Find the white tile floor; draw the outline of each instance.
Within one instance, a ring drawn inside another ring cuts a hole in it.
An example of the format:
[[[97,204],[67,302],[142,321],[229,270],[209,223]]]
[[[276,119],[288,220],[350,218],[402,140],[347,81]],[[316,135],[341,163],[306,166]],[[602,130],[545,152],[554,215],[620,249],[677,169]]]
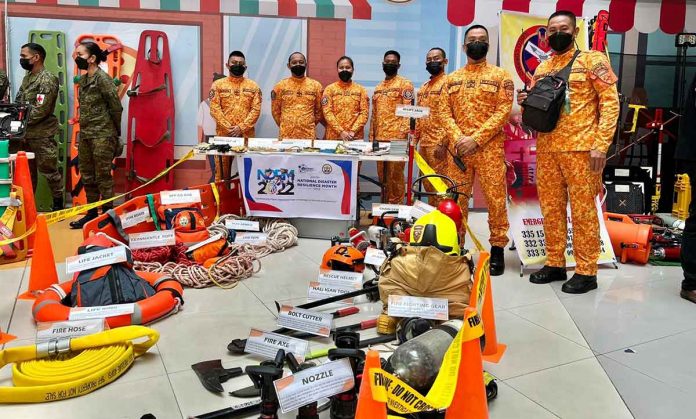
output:
[[[696,390],[696,368],[693,359],[693,349],[696,344],[696,305],[678,298],[681,270],[677,268],[623,265],[619,269],[601,268],[599,290],[582,296],[562,294],[560,284],[534,285],[519,276],[517,256],[509,251],[506,255],[509,269],[504,276],[493,278],[493,289],[499,340],[509,346],[500,364],[485,364],[485,368],[499,379],[499,397],[489,405],[491,419],[564,418],[600,419],[639,418],[681,419],[693,417],[688,397]],[[161,333],[161,339],[151,352],[136,361],[132,369],[112,384],[80,398],[46,404],[0,406],[0,419],[82,419],[140,418],[144,413],[152,413],[159,419],[173,419],[220,409],[241,402],[229,396],[218,396],[204,390],[189,365],[197,361],[221,358],[226,368],[256,363],[260,360],[251,356],[233,357],[225,349],[231,339],[246,336],[250,327],[274,329],[275,300],[297,304],[305,302],[307,282],[315,277],[322,254],[329,242],[301,238],[298,247],[263,259],[261,272],[230,290],[210,289],[185,291],[186,305],[181,312],[152,326]],[[15,296],[26,288],[29,269],[0,270],[0,327],[19,337],[10,346],[29,344],[34,339],[35,329],[30,313],[31,302],[15,301]],[[339,326],[374,317],[380,310],[380,304],[360,303],[361,314],[336,321]],[[479,236],[486,237],[485,214],[473,213],[471,224]],[[245,376],[224,383],[225,390],[234,390],[251,384]],[[3,368],[0,372],[0,386],[11,385],[10,368]],[[311,349],[323,348],[328,341],[312,340]],[[281,417],[294,419],[294,413]],[[373,337],[373,330],[362,336]]]

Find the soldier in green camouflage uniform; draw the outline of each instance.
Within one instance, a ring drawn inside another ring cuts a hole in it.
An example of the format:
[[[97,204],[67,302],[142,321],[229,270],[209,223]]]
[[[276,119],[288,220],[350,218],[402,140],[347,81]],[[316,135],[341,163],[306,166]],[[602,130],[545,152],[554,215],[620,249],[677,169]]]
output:
[[[29,103],[31,107],[27,121],[27,129],[24,139],[10,141],[10,153],[15,153],[20,150],[34,153],[34,160],[30,160],[31,173],[33,186],[35,191],[37,179],[36,168],[46,178],[53,197],[53,211],[62,209],[63,205],[64,186],[61,174],[58,169],[58,145],[55,137],[59,128],[57,119],[54,114],[59,88],[59,82],[57,76],[49,72],[44,66],[46,51],[42,46],[32,43],[24,45],[21,50],[20,66],[28,71],[23,80],[16,97],[16,103]]]
[[[80,130],[78,150],[79,168],[88,204],[113,197],[112,160],[122,153],[122,144],[120,143],[121,119],[123,109],[117,93],[117,88],[112,78],[99,68],[99,63],[106,60],[109,52],[100,50],[98,45],[92,42],[84,42],[77,47],[75,61],[78,68],[88,72],[80,77],[78,84],[79,118]],[[98,212],[95,208],[78,220],[70,223],[71,228],[82,228],[85,223],[97,217]],[[114,204],[110,203],[101,207],[104,212],[112,208]]]
[[[9,86],[9,81],[6,73],[4,70],[0,69],[0,102],[4,100],[6,92]]]

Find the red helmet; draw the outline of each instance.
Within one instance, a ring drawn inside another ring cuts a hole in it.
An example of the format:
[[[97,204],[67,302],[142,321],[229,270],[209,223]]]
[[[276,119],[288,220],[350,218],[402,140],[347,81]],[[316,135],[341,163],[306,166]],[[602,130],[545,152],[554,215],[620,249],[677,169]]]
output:
[[[325,252],[323,258],[321,265],[321,269],[342,271],[363,272],[365,267],[364,262],[364,255],[353,246],[339,244],[332,247]]]
[[[462,210],[454,199],[448,198],[441,201],[437,208],[441,212],[449,217],[454,221],[457,228],[457,231],[461,231],[463,218]]]

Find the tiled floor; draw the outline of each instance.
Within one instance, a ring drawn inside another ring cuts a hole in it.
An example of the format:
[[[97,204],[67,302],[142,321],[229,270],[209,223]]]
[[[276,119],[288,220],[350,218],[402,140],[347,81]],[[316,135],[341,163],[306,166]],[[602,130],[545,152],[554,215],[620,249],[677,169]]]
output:
[[[641,418],[679,419],[694,417],[687,397],[696,390],[696,367],[693,361],[693,349],[696,344],[696,306],[679,298],[680,268],[621,265],[618,270],[608,267],[600,269],[600,285],[597,291],[579,296],[562,294],[560,284],[533,285],[519,275],[515,252],[507,252],[508,270],[504,276],[492,279],[499,341],[509,346],[500,364],[485,364],[485,368],[499,379],[499,397],[489,405],[491,418],[596,418],[600,419]],[[185,291],[186,305],[181,312],[152,326],[162,334],[159,343],[116,382],[80,398],[47,404],[0,406],[0,418],[105,419],[120,418],[137,419],[145,413],[152,413],[159,419],[173,419],[220,409],[241,402],[229,396],[218,396],[204,390],[189,365],[197,361],[221,358],[226,368],[259,363],[253,356],[233,357],[225,349],[231,339],[246,336],[250,327],[270,329],[275,327],[275,300],[297,304],[304,302],[308,281],[315,278],[321,256],[328,242],[300,238],[299,246],[263,259],[261,272],[230,290],[210,289]],[[20,265],[0,271],[0,327],[19,337],[8,346],[31,344],[36,330],[30,314],[31,302],[15,301],[16,295],[26,289],[29,273],[28,265]],[[362,313],[337,321],[338,326],[374,317],[380,310],[379,304],[359,303]],[[485,214],[473,213],[471,224],[478,235],[485,237]],[[234,390],[251,384],[245,376],[224,383],[225,390]],[[0,385],[11,385],[11,371],[7,367],[0,370]],[[316,339],[311,341],[311,350],[327,345],[327,340]],[[66,247],[61,240],[61,259]],[[75,248],[80,238],[72,237]]]

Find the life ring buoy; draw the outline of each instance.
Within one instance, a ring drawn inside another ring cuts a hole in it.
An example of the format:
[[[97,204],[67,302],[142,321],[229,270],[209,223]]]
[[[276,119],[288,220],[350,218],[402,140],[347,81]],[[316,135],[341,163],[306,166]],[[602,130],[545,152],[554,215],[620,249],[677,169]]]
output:
[[[128,314],[106,318],[107,324],[112,328],[133,325],[143,325],[148,324],[168,315],[175,313],[183,302],[183,289],[180,283],[161,273],[134,271],[137,275],[151,284],[156,291],[155,295],[135,303],[135,310],[132,314]],[[58,284],[56,284],[47,289],[36,299],[32,308],[32,314],[36,322],[51,322],[68,320],[71,307],[64,305],[61,301],[70,294],[74,280]]]

